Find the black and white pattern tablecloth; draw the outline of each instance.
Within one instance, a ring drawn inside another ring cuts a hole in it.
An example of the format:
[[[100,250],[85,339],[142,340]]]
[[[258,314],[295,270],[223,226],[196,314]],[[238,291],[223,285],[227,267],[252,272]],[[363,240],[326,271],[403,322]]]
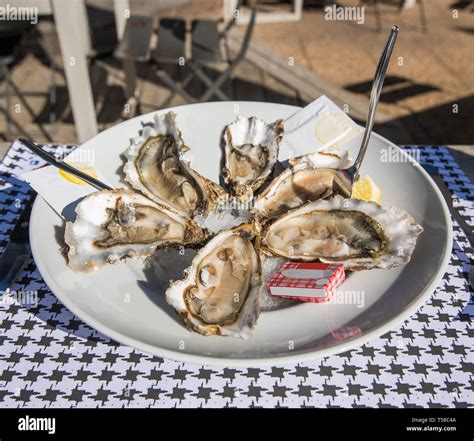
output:
[[[359,348],[348,352],[300,364],[246,369],[220,368],[183,363],[152,356],[115,342],[86,325],[59,302],[44,283],[32,259],[27,262],[11,287],[11,291],[37,291],[40,297],[37,305],[20,304],[11,296],[4,294],[0,303],[0,407],[144,407],[153,406],[176,407],[304,407],[465,407],[474,405],[472,378],[474,362],[472,354],[474,331],[471,326],[474,308],[467,279],[473,252],[463,231],[454,222],[454,239],[451,259],[444,278],[429,301],[403,325]],[[33,195],[28,185],[15,177],[43,163],[15,143],[0,166],[0,254],[8,242],[8,238],[25,204]],[[454,202],[470,225],[473,221],[474,188],[445,147],[420,147],[421,161],[437,166],[452,195]],[[71,148],[66,146],[47,147],[59,154]]]

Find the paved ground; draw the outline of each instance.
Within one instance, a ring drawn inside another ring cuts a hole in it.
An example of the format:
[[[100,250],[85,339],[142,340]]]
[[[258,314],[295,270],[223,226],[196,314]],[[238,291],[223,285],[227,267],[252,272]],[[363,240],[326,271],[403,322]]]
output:
[[[472,56],[474,48],[474,12],[458,8],[456,16],[453,5],[460,2],[441,0],[425,0],[428,32],[421,32],[418,7],[399,12],[394,7],[382,2],[383,30],[379,33],[375,31],[376,24],[372,7],[365,7],[365,24],[359,25],[351,21],[326,21],[322,9],[306,9],[301,21],[296,23],[259,25],[256,32],[256,38],[263,41],[272,48],[289,56],[342,87],[361,94],[369,94],[370,84],[377,61],[392,24],[399,24],[400,32],[381,99],[380,109],[391,115],[401,123],[406,133],[399,137],[415,143],[452,144],[471,144],[474,137],[474,126],[471,119],[474,114],[474,65]],[[357,5],[358,1],[344,1],[337,2],[344,5]]]
[[[302,20],[296,23],[258,24],[253,38],[339,86],[362,96],[369,94],[370,83],[380,51],[392,22],[397,24],[402,28],[381,100],[380,110],[391,116],[399,129],[385,133],[385,127],[375,128],[397,143],[432,144],[457,144],[457,159],[469,174],[473,176],[474,94],[472,51],[474,47],[474,13],[462,8],[462,3],[443,0],[425,0],[427,7],[428,33],[421,32],[417,7],[398,13],[394,7],[382,2],[383,30],[378,34],[372,7],[365,7],[365,23],[360,25],[350,21],[327,21],[318,1],[306,1]],[[33,119],[22,105],[14,115],[20,125],[39,141],[47,140],[40,128],[40,123],[52,139],[58,142],[75,142],[76,138],[62,70],[62,62],[52,21],[41,21],[39,27],[39,34],[29,42],[30,53],[13,66],[13,78],[21,89],[47,93],[51,78],[51,64],[56,65],[54,77],[56,97],[30,97],[28,101],[37,116]],[[123,87],[123,74],[120,63],[108,56],[91,67],[100,130],[121,121],[120,113],[125,102]],[[282,84],[249,63],[242,63],[233,79],[224,89],[236,99],[262,100],[303,105],[297,90]],[[131,0],[133,13],[191,18],[202,17],[220,17],[222,9],[222,0],[168,1]],[[93,41],[103,46],[113,42],[114,31],[110,0],[89,0]],[[140,71],[144,112],[155,110],[167,95],[167,89],[154,77],[149,69],[142,67]],[[0,111],[0,139],[5,137],[5,121]],[[195,82],[189,88],[197,96],[203,89]],[[358,5],[358,0],[345,0],[338,3],[347,6]],[[172,104],[183,104],[183,99],[173,99]],[[18,131],[14,129],[11,138],[17,136]],[[46,59],[43,52],[50,54],[50,60]],[[12,106],[19,103],[14,98]]]

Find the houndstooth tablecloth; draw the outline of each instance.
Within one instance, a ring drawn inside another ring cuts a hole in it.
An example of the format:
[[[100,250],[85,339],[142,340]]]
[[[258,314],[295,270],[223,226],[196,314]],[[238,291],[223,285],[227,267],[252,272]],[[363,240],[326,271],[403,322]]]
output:
[[[58,301],[45,284],[31,258],[17,276],[10,291],[37,291],[40,297],[37,305],[20,304],[6,294],[0,302],[0,407],[7,407],[243,407],[454,407],[466,407],[474,404],[471,380],[474,366],[472,354],[474,332],[471,326],[474,309],[467,277],[473,252],[463,232],[455,222],[452,256],[444,278],[433,295],[422,308],[401,326],[361,347],[341,354],[299,364],[246,369],[220,368],[178,362],[149,355],[115,342],[86,325]],[[27,184],[15,177],[43,163],[18,144],[14,144],[0,166],[0,254],[4,250],[10,234],[26,203],[33,195]],[[436,166],[452,194],[454,202],[470,225],[473,221],[474,187],[465,176],[446,148],[426,146],[420,149],[421,161]],[[45,147],[56,154],[71,150],[68,146]]]

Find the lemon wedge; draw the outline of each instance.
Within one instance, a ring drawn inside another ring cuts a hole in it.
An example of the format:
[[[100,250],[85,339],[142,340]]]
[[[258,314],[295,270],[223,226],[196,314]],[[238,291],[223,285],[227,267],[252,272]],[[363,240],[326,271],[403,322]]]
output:
[[[90,166],[86,164],[73,162],[68,162],[68,164],[83,172],[92,177],[97,178],[97,175],[94,169]],[[58,169],[59,174],[66,180],[71,183],[78,185],[86,185],[87,183],[81,179],[61,169]]]
[[[374,201],[381,205],[382,191],[375,183],[372,178],[368,175],[354,183],[351,197],[357,199],[367,201]]]

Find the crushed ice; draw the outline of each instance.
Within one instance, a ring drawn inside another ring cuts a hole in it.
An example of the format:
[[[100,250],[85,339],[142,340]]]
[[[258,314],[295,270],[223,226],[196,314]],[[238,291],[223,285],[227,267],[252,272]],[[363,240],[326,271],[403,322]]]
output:
[[[219,207],[217,211],[208,213],[207,215],[196,215],[194,219],[202,228],[206,228],[213,233],[218,233],[223,230],[227,230],[240,225],[248,221],[250,217],[250,211],[246,209],[242,209],[236,208],[230,209],[226,207]]]

